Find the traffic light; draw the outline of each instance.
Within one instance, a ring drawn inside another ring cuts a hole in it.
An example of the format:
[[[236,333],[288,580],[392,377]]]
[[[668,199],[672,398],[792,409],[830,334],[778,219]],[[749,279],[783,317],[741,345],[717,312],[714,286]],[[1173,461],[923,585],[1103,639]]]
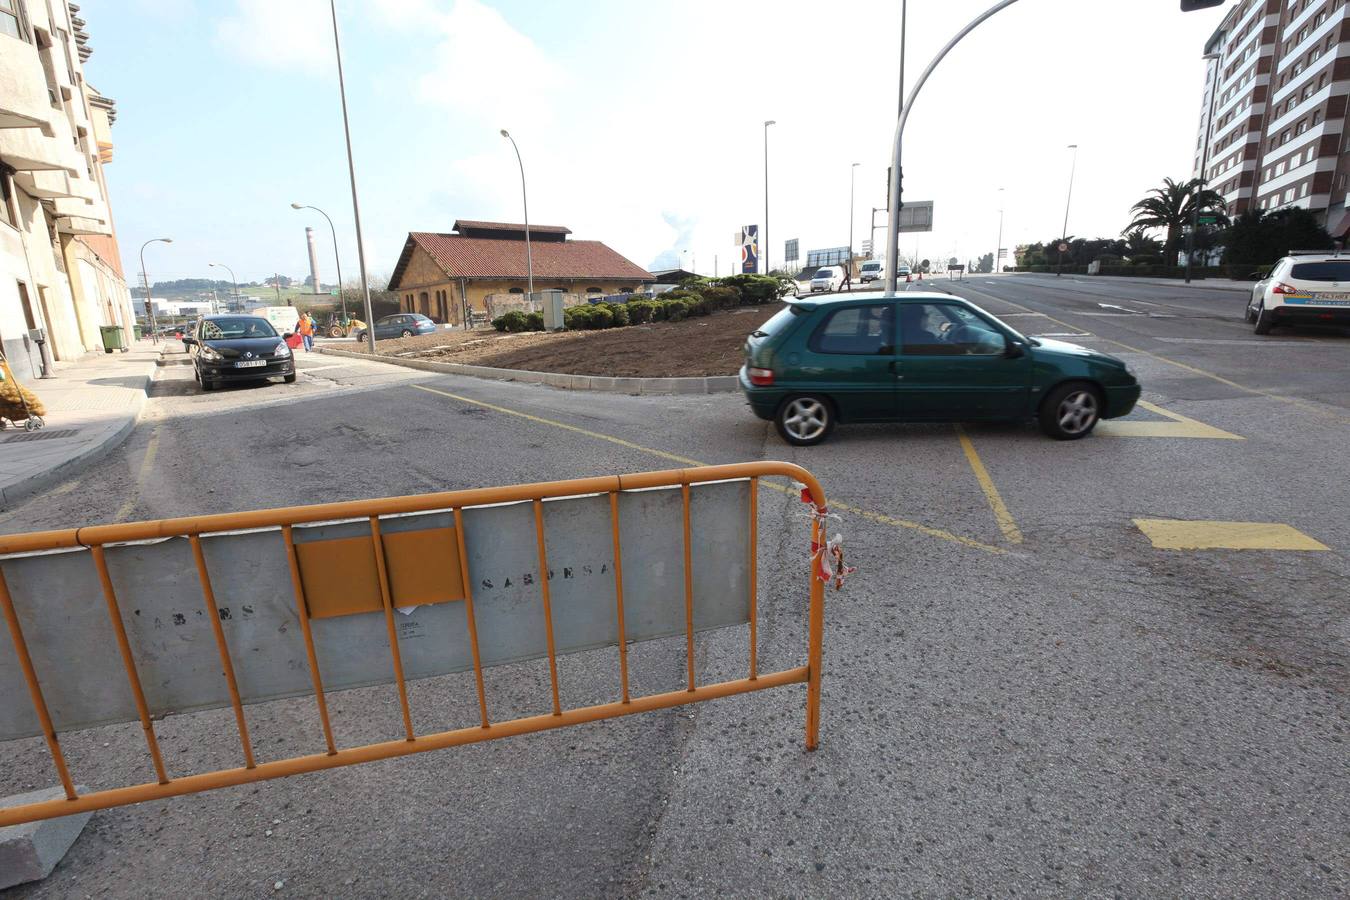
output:
[[[1226,0],[1180,0],[1180,7],[1182,12],[1188,12],[1222,5]]]

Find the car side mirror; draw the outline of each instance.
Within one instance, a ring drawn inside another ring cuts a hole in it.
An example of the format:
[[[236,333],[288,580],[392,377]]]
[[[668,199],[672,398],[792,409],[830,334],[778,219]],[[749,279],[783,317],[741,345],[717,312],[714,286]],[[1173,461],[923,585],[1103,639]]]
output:
[[[1006,338],[1006,347],[1003,356],[1009,359],[1019,358],[1025,355],[1025,350],[1023,345],[1017,341]]]
[[[293,337],[293,332],[283,332],[282,339],[288,339]]]
[[[185,346],[195,345],[197,342],[195,338],[187,336],[183,336],[181,340]]]

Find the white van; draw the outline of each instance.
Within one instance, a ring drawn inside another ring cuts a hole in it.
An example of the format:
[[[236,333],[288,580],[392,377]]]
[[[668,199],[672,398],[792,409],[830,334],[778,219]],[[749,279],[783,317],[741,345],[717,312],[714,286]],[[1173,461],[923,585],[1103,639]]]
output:
[[[812,277],[810,283],[810,291],[814,293],[818,291],[833,292],[839,289],[843,281],[843,272],[840,266],[829,266],[819,269]]]
[[[859,278],[861,282],[865,284],[883,278],[883,263],[879,260],[864,261],[861,265]]]

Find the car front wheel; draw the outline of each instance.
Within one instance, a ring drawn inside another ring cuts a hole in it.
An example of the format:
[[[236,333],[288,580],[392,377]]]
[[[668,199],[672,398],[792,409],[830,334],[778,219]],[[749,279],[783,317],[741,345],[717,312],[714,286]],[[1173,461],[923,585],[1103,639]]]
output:
[[[1075,440],[1087,436],[1093,429],[1100,418],[1102,403],[1099,393],[1089,385],[1081,383],[1072,383],[1059,386],[1050,393],[1042,404],[1039,415],[1040,426],[1047,435],[1058,440]]]
[[[815,395],[800,395],[788,399],[782,403],[775,417],[775,425],[781,437],[790,444],[797,446],[809,446],[822,442],[834,428],[834,416],[832,407],[828,399]]]

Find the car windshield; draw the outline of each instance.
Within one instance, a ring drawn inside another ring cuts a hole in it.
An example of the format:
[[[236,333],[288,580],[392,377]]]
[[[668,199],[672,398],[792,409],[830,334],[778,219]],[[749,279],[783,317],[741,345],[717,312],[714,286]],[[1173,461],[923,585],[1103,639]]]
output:
[[[830,270],[826,269],[822,269],[815,274],[814,279],[828,279],[832,277],[834,273]]]
[[[879,263],[865,263],[862,267],[862,271],[872,271],[879,270],[881,267]]]
[[[259,317],[241,316],[209,319],[202,322],[202,335],[204,340],[219,340],[278,337],[277,332],[268,321]]]
[[[1350,282],[1350,259],[1302,263],[1297,263],[1293,265],[1290,275],[1294,280],[1335,282],[1344,281]]]

